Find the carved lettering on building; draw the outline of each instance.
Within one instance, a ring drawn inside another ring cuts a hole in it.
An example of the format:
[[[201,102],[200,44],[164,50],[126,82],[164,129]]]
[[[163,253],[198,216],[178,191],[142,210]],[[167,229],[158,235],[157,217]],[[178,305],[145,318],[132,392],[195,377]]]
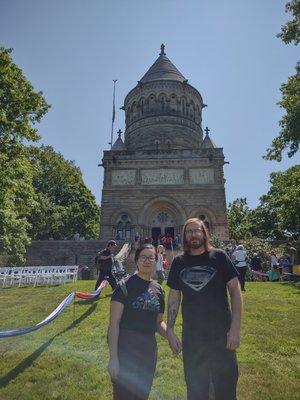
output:
[[[129,170],[113,170],[112,173],[112,185],[134,185],[135,183],[136,170],[132,169],[131,170],[127,169]]]
[[[142,185],[176,185],[184,183],[184,169],[152,169],[150,170],[141,170],[141,181]]]
[[[214,169],[210,168],[191,168],[189,171],[189,176],[191,185],[192,184],[213,184],[215,183],[214,174]]]

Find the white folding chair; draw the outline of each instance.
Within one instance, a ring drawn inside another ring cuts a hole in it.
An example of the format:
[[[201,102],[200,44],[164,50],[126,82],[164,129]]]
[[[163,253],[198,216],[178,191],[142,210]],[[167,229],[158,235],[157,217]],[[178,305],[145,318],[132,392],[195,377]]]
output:
[[[0,270],[0,283],[2,283],[2,287],[5,287],[7,276],[8,276],[9,268],[5,267],[1,267]]]
[[[68,282],[72,282],[72,283],[76,281],[78,277],[78,266],[67,266],[66,275],[66,281]]]
[[[22,273],[23,267],[13,267],[11,271],[11,273],[9,279],[9,283],[11,286],[19,284],[22,277]]]
[[[66,266],[57,266],[56,268],[55,266],[53,277],[53,283],[56,284],[62,284],[66,283]]]
[[[27,284],[30,285],[36,286],[36,282],[38,277],[38,272],[39,274],[40,267],[34,266],[30,267],[28,267],[27,278]]]

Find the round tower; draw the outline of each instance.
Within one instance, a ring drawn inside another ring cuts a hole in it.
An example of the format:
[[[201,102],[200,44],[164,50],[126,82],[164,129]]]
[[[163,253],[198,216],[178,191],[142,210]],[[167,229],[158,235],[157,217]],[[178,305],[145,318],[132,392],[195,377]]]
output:
[[[127,149],[133,151],[143,149],[167,148],[178,149],[192,149],[199,148],[203,139],[203,133],[201,128],[203,101],[199,92],[192,86],[188,84],[188,80],[182,75],[166,55],[164,45],[162,44],[160,53],[158,58],[138,83],[136,87],[129,92],[125,99],[124,104],[126,129],[125,132],[125,145]]]

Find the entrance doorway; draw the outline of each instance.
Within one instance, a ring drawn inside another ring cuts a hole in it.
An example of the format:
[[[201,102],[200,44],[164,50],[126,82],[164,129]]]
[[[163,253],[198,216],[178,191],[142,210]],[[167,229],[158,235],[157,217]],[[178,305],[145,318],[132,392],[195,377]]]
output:
[[[161,228],[159,227],[153,227],[151,232],[152,240],[153,238],[153,243],[156,247],[158,243],[158,238],[161,234]]]
[[[174,227],[166,227],[165,230],[165,235],[169,234],[172,238],[173,240],[174,238]]]

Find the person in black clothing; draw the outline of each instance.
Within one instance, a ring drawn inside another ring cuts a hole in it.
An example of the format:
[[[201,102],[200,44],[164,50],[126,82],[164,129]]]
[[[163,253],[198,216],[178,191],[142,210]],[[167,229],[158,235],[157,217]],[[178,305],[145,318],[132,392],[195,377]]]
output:
[[[250,261],[250,266],[252,270],[262,272],[262,263],[261,259],[258,255],[257,253],[253,253],[253,256]]]
[[[238,278],[238,272],[224,251],[210,247],[208,231],[202,221],[196,218],[191,218],[185,222],[182,234],[184,254],[177,256],[172,263],[167,282],[169,287],[167,337],[172,351],[177,354],[182,350],[185,378],[187,386],[187,400],[208,400],[210,379],[214,385],[215,400],[236,400],[236,388],[238,377],[238,368],[235,351],[240,342],[240,325],[242,305],[241,293]],[[182,341],[174,334],[174,327],[181,299],[183,295],[182,308]],[[227,288],[230,296],[231,307],[230,311],[227,295]]]
[[[111,299],[110,318],[108,337],[110,355],[108,369],[113,385],[113,400],[144,400],[148,399],[156,367],[157,351],[155,332],[157,331],[166,338],[166,325],[163,321],[164,305],[164,294],[161,286],[151,278],[155,270],[156,252],[152,244],[145,244],[136,250],[135,257],[138,272],[118,285]]]
[[[263,272],[262,261],[260,257],[259,257],[257,253],[253,253],[253,255],[250,260],[250,268],[252,271],[252,280],[264,280],[268,278],[261,274],[255,274],[255,272],[259,272],[261,273]]]
[[[117,284],[115,279],[113,275],[112,274],[112,249],[116,246],[117,246],[116,242],[114,240],[110,240],[107,244],[107,247],[103,250],[98,253],[95,261],[98,268],[99,272],[98,278],[95,286],[95,290],[99,287],[103,280],[106,279],[109,283],[113,290],[115,289]]]

